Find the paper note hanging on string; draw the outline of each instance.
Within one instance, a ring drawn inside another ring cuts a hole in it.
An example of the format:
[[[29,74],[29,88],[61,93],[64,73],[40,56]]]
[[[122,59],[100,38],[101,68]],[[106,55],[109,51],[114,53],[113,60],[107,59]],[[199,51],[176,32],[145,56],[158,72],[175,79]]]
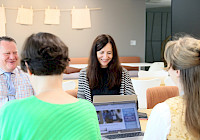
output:
[[[71,11],[72,17],[72,28],[75,29],[91,28],[91,21],[90,14],[90,10],[86,8],[87,9],[72,9],[72,13]]]
[[[5,28],[6,24],[6,20],[5,9],[4,7],[0,7],[0,36],[5,36],[6,34],[6,26]]]
[[[29,25],[33,24],[33,9],[19,8],[18,7],[18,11],[16,23],[23,24],[25,24]]]
[[[44,24],[60,24],[60,10],[58,9],[45,9],[45,17]]]

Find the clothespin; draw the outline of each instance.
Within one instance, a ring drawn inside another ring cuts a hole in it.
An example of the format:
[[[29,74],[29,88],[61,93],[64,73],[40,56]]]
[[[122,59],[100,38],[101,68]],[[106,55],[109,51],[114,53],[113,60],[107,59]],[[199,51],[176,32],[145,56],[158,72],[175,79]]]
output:
[[[73,6],[73,9],[75,9],[75,6]]]
[[[2,5],[2,9],[4,7],[3,3]]]
[[[87,9],[88,8],[86,4],[85,8]]]
[[[48,9],[50,9],[50,6],[48,6]]]

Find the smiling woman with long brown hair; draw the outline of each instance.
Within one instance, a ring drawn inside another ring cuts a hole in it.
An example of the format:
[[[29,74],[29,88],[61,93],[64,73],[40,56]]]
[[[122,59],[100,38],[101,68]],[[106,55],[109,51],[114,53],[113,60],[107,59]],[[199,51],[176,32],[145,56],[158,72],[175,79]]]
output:
[[[90,54],[88,67],[85,69],[81,70],[79,78],[78,93],[78,98],[81,98],[86,99],[91,102],[93,101],[93,96],[96,95],[117,95],[124,94],[122,95],[131,94],[135,94],[132,84],[128,71],[120,65],[119,58],[115,42],[111,36],[106,34],[102,34],[102,35],[97,36],[92,45],[91,51]]]

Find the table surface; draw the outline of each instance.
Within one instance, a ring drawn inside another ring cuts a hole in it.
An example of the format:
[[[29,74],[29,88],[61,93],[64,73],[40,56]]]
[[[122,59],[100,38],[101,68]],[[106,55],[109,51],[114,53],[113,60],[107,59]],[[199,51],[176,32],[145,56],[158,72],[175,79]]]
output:
[[[147,123],[148,121],[148,119],[140,119],[141,130],[144,132],[145,132]],[[147,115],[149,119],[150,114],[152,110],[153,109],[139,109],[138,112],[142,112],[147,114]]]
[[[128,66],[136,67],[140,67],[143,66],[141,67],[150,66],[153,64],[151,63],[121,63],[121,65]]]
[[[137,67],[141,67],[150,66],[153,64],[151,63],[121,63],[121,65],[126,66]],[[69,64],[69,67],[80,68],[80,69],[84,68],[88,66],[88,64]]]
[[[79,68],[80,69],[84,68],[88,66],[88,64],[69,64],[69,67]]]
[[[153,79],[158,77],[145,77],[147,78],[143,77],[131,77],[131,79],[142,80],[148,80]],[[75,89],[78,89],[78,79],[74,79],[72,80],[63,80],[63,82],[71,81],[75,81],[76,85]],[[160,86],[165,86],[164,80],[165,79],[161,77],[161,82]]]
[[[148,80],[155,79],[156,78],[161,79],[161,83],[160,86],[165,86],[164,79],[167,77],[131,77],[131,79],[140,80]]]

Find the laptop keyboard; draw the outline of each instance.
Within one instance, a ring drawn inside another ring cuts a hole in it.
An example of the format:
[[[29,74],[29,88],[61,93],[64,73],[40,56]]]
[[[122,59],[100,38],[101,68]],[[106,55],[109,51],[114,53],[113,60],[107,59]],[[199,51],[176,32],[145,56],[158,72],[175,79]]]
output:
[[[132,133],[128,133],[120,134],[116,134],[104,136],[105,138],[110,139],[115,139],[122,138],[133,137],[140,136],[144,136],[144,133],[142,132],[136,132]]]

